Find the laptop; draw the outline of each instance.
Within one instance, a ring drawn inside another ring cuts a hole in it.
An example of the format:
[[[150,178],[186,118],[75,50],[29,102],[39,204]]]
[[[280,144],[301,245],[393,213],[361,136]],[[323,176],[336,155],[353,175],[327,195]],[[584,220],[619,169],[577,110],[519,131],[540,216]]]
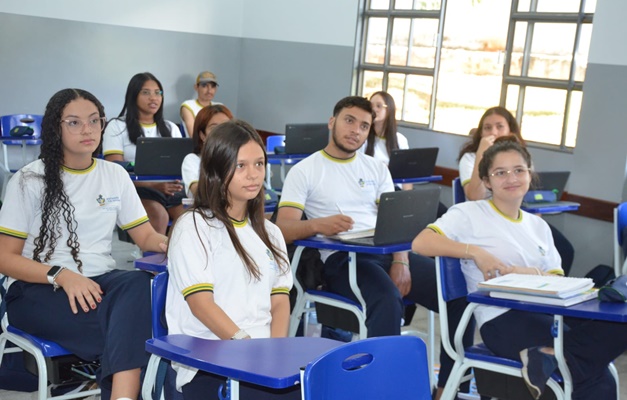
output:
[[[181,167],[184,157],[193,152],[193,144],[191,138],[143,137],[138,137],[136,145],[136,153],[134,169],[135,174],[139,176],[181,176]]]
[[[556,201],[545,201],[523,202],[523,207],[538,209],[560,206],[578,206],[581,204],[574,202],[560,200],[564,192],[568,179],[570,175],[570,171],[546,171],[544,172],[535,172],[536,177],[532,181],[530,191],[550,191],[556,194]]]
[[[383,193],[380,198],[376,223],[374,231],[364,231],[365,237],[355,237],[355,232],[348,232],[330,237],[339,240],[344,243],[371,246],[378,246],[411,242],[427,225],[434,222],[437,217],[437,212],[440,196],[440,186],[427,186],[412,190]]]
[[[327,123],[307,123],[305,124],[287,124],[285,130],[285,154],[312,154],[326,147],[329,139],[329,129]]]
[[[439,148],[421,148],[401,149],[393,150],[390,156],[390,160],[388,166],[393,179],[403,179],[425,177],[433,175]]]

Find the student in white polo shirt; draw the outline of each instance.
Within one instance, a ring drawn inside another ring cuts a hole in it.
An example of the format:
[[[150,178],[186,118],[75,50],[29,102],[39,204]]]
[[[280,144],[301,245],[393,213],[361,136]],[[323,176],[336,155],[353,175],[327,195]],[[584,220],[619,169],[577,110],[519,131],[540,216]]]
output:
[[[139,393],[141,368],[146,366],[148,358],[143,346],[151,334],[150,275],[144,272],[117,269],[111,251],[113,230],[116,225],[127,231],[142,250],[165,251],[166,237],[154,231],[127,172],[121,166],[91,157],[100,144],[105,118],[103,106],[91,93],[78,89],[66,89],[58,92],[49,100],[42,122],[41,158],[25,166],[11,178],[0,214],[0,273],[10,278],[6,301],[10,324],[28,333],[56,342],[84,360],[100,360],[101,368],[96,372],[103,399],[136,399]]]
[[[194,89],[197,93],[197,98],[193,99],[187,100],[181,104],[180,111],[181,120],[186,134],[189,137],[194,135],[193,127],[195,118],[201,109],[213,105],[219,105],[223,103],[213,101],[219,85],[215,74],[209,71],[205,71],[200,73],[197,77]]]
[[[250,125],[242,121],[227,121],[212,129],[211,138],[202,149],[200,177],[193,206],[179,218],[172,230],[168,256],[170,277],[167,294],[166,315],[170,335],[180,333],[215,340],[285,337],[288,331],[290,306],[289,293],[292,286],[292,278],[284,240],[279,229],[264,217],[264,184],[266,156],[262,140]],[[226,379],[173,362],[173,367],[177,374],[176,385],[186,399],[217,398],[218,389]],[[273,391],[241,383],[240,391],[242,399],[285,398],[300,399],[300,390]]]

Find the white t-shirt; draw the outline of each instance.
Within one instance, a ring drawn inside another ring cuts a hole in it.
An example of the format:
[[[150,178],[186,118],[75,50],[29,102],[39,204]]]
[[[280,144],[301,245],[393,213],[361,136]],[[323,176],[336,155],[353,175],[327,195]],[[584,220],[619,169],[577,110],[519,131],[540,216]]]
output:
[[[75,228],[80,246],[79,258],[83,263],[83,275],[88,277],[97,276],[113,270],[116,266],[115,261],[111,255],[112,234],[116,225],[126,230],[133,228],[149,220],[127,172],[117,164],[94,158],[93,164],[85,170],[75,170],[63,167],[62,178],[65,192],[74,208]],[[10,180],[0,215],[0,233],[26,240],[21,254],[31,260],[35,249],[34,239],[38,236],[41,223],[44,164],[41,160],[37,160],[20,169]],[[78,273],[78,268],[72,257],[70,248],[66,245],[69,235],[65,221],[61,216],[60,228],[62,236],[58,239],[52,258],[45,264],[62,266]],[[47,246],[40,254],[42,261],[48,250]]]
[[[476,157],[476,153],[468,152],[461,157],[459,164],[459,175],[462,186],[466,185],[470,180],[475,167]]]
[[[561,258],[555,247],[549,226],[544,220],[537,216],[521,210],[519,219],[514,220],[502,214],[490,200],[477,201],[460,203],[453,206],[440,218],[428,227],[454,241],[479,246],[509,266],[538,267],[541,271],[564,274],[561,268]],[[461,264],[469,293],[477,290],[477,284],[484,280],[483,275],[472,259],[462,259]],[[490,306],[478,306],[474,313],[478,326],[506,312],[508,309]]]
[[[197,99],[191,99],[186,101],[181,104],[181,108],[185,108],[189,110],[192,114],[195,119],[200,110],[205,107],[199,103]],[[187,132],[187,128],[184,121],[181,118],[181,122],[184,129],[187,137],[191,137],[190,132]],[[222,105],[222,103],[216,102],[212,102],[209,106],[214,105]]]
[[[251,277],[236,251],[222,222],[215,219],[205,222],[199,212],[186,212],[177,221],[170,240],[168,256],[168,269],[170,276],[167,292],[166,317],[170,334],[183,334],[210,339],[219,339],[204,324],[193,315],[185,299],[189,295],[202,291],[209,291],[213,292],[215,302],[239,328],[244,330],[254,338],[267,338],[271,336],[271,295],[288,295],[292,285],[292,275],[288,267],[285,273],[281,273],[277,263],[272,254],[255,232],[249,222],[234,223],[236,233],[242,245],[258,266],[262,277],[258,282]],[[196,373],[196,369],[173,363],[173,367],[177,370],[177,389],[181,387],[192,380]],[[266,228],[274,245],[286,254],[286,245],[279,229],[269,221],[264,220]]]
[[[104,156],[115,154],[123,155],[125,161],[134,162],[135,160],[136,145],[131,142],[126,127],[126,123],[122,120],[118,119],[114,119],[109,121],[104,133],[103,140],[103,152]],[[147,125],[141,124],[144,137],[160,137],[161,135],[157,130],[157,125],[154,123]],[[173,122],[165,120],[166,124],[170,127],[171,137],[178,138],[182,137],[180,130]]]
[[[184,158],[181,169],[182,169],[182,179],[184,183],[186,196],[189,198],[193,198],[193,195],[190,190],[190,186],[194,183],[197,183],[199,178],[200,164],[200,156],[194,153],[190,153]]]
[[[386,165],[360,152],[349,159],[338,159],[331,156],[322,150],[313,154],[291,168],[286,178],[282,191],[279,207],[290,206],[303,210],[309,219],[321,218],[339,214],[349,215],[355,221],[353,230],[373,229],[375,227],[378,208],[377,204],[382,193],[394,191],[391,175]],[[320,251],[323,261],[333,252],[330,251]]]
[[[375,135],[375,140],[373,157],[387,165],[389,164],[389,156],[386,145],[386,139],[379,137]],[[397,132],[397,140],[399,149],[408,149],[409,147],[407,138],[399,132]],[[360,149],[361,153],[365,153],[367,145],[367,141]]]

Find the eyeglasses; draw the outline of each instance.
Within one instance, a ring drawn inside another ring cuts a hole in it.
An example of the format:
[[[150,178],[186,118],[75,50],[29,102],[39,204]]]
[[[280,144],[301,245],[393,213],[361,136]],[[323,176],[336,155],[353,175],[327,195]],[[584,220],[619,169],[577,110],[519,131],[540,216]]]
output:
[[[494,177],[498,179],[504,179],[508,176],[513,173],[513,175],[517,178],[523,177],[526,174],[530,171],[528,168],[519,167],[512,170],[498,170],[490,174],[489,175],[489,176]]]
[[[163,91],[161,90],[156,90],[152,91],[148,89],[144,89],[140,91],[140,95],[147,97],[149,97],[153,95],[157,97],[162,97],[163,95]]]
[[[92,131],[103,131],[106,120],[106,117],[96,117],[88,120],[89,121],[84,121],[80,119],[75,118],[65,119],[60,122],[64,123],[69,133],[74,134],[78,134],[82,133],[85,125]]]

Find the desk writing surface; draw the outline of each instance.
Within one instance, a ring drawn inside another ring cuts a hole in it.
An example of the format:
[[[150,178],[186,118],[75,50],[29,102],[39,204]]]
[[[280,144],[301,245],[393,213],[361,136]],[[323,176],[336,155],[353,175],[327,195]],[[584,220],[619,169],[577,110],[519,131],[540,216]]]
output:
[[[551,214],[572,211],[577,211],[581,205],[579,203],[571,202],[558,202],[553,205],[534,206],[533,204],[522,205],[521,209],[530,213],[539,214]]]
[[[240,340],[208,340],[185,335],[169,335],[160,338],[150,339],[146,342],[146,350],[163,357],[201,370],[241,381],[278,389],[290,387],[300,383],[300,368],[327,352],[345,343],[318,337],[298,337]]]
[[[397,184],[412,183],[418,183],[435,182],[443,180],[441,175],[433,175],[431,176],[420,177],[412,178],[393,178],[393,183]]]
[[[130,178],[134,181],[157,182],[171,182],[182,179],[182,176],[178,175],[178,176],[155,175],[145,175],[139,176],[133,173],[129,173]]]
[[[526,311],[560,315],[579,318],[611,321],[624,323],[627,322],[627,303],[615,303],[601,302],[596,299],[590,300],[574,305],[567,307],[556,306],[505,299],[499,299],[490,297],[488,292],[473,292],[468,295],[467,301],[487,305],[496,306]]]
[[[163,252],[154,254],[136,259],[134,263],[135,268],[137,269],[159,273],[167,270],[167,257]]]
[[[377,246],[368,246],[344,243],[338,240],[331,239],[323,237],[314,236],[309,238],[300,240],[296,240],[292,243],[297,246],[301,246],[319,249],[360,253],[373,254],[390,254],[398,252],[407,251],[411,250],[411,242],[397,244]]]

